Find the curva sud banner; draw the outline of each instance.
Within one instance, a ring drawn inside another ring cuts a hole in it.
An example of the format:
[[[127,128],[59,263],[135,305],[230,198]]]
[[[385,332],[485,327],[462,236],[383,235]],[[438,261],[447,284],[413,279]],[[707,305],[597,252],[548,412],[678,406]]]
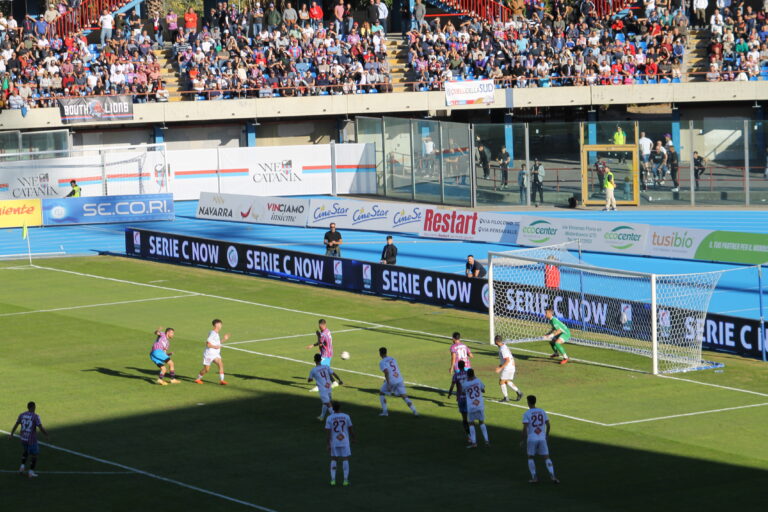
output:
[[[170,263],[185,264],[247,274],[274,277],[359,292],[393,297],[444,306],[448,306],[478,311],[487,311],[487,283],[483,280],[471,279],[460,275],[412,269],[404,267],[390,266],[268,247],[257,246],[128,228],[126,232],[126,255]]]
[[[237,222],[295,226],[306,227],[310,205],[310,199],[296,199],[288,197],[258,197],[245,195],[221,194],[202,192],[198,204],[196,217],[201,219],[218,220]]]
[[[449,81],[445,83],[445,96],[446,106],[464,105],[471,104],[484,104],[489,105],[494,103],[495,97],[495,88],[494,81],[489,78],[484,80]]]
[[[121,121],[133,119],[133,105],[131,96],[103,96],[62,98],[58,99],[60,110],[62,124],[70,124],[99,121]]]
[[[48,199],[42,199],[43,215],[43,226],[63,225],[152,221],[175,220],[173,194],[149,194],[147,195],[134,195]]]

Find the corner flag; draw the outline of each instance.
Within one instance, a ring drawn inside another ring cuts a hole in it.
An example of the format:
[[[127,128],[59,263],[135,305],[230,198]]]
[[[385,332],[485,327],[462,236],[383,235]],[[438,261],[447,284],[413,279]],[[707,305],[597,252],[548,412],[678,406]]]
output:
[[[22,239],[25,240],[28,238],[28,228],[26,224],[27,223],[25,223],[22,228]]]

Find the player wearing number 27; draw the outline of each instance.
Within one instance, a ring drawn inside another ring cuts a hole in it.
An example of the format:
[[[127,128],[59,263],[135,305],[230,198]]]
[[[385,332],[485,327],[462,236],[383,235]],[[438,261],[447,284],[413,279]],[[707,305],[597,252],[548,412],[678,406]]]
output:
[[[544,457],[547,470],[553,483],[560,483],[555,475],[553,465],[549,455],[547,442],[551,426],[547,415],[544,410],[536,407],[537,398],[533,395],[529,395],[527,399],[529,410],[524,413],[523,418],[523,438],[521,443],[527,450],[529,470],[531,474],[531,479],[528,483],[537,483],[538,479],[536,471],[536,466],[534,457],[537,455]]]
[[[28,458],[31,458],[28,474],[28,478],[34,478],[38,476],[35,471],[39,450],[36,431],[39,429],[47,438],[48,434],[42,425],[40,418],[35,412],[36,408],[35,401],[27,403],[28,411],[20,414],[9,435],[12,439],[17,427],[21,426],[19,438],[20,437],[22,443],[23,451],[19,473],[22,474],[25,470],[25,466]]]
[[[308,382],[316,381],[319,393],[322,404],[321,415],[317,418],[321,421],[325,420],[325,416],[331,407],[332,395],[332,385],[333,381],[331,368],[327,366],[322,365],[322,356],[318,353],[314,355],[315,367],[309,372]]]
[[[344,481],[343,479],[343,486],[349,486],[349,458],[351,455],[350,441],[354,442],[354,432],[351,418],[346,414],[341,412],[341,405],[337,402],[333,402],[332,407],[334,412],[328,416],[325,425],[325,429],[328,436],[328,448],[331,458],[330,468],[331,476],[331,480],[330,485],[336,486],[337,461],[342,460]]]
[[[566,364],[568,361],[568,356],[564,347],[564,343],[570,340],[571,334],[569,328],[560,320],[554,316],[554,309],[550,307],[545,310],[545,316],[551,326],[550,332],[544,337],[549,340],[554,353],[549,357],[552,358],[562,356],[561,364]]]
[[[482,381],[476,377],[473,368],[467,371],[467,379],[462,388],[466,396],[470,443],[466,448],[477,448],[475,422],[478,422],[486,445],[490,445],[488,435],[487,428],[484,422],[484,400],[483,395],[485,391],[485,387]]]
[[[387,349],[384,347],[380,347],[379,352],[381,358],[380,365],[380,370],[383,372],[385,381],[382,385],[380,392],[380,400],[382,408],[381,416],[388,416],[388,411],[386,395],[394,395],[402,398],[408,406],[414,415],[418,416],[418,412],[412,402],[407,395],[403,377],[398,364],[395,359],[387,355]]]

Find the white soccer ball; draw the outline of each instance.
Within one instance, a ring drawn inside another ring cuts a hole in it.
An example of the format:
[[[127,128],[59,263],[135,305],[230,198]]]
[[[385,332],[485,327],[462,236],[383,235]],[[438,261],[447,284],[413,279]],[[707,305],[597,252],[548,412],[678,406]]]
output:
[[[349,352],[345,351],[343,352],[342,352],[340,357],[341,357],[342,360],[346,360],[350,359],[350,355]]]

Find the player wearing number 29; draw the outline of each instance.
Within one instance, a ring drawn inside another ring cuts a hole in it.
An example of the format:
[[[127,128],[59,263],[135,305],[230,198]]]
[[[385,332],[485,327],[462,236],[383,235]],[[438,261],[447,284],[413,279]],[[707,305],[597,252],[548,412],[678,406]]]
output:
[[[330,485],[336,486],[337,461],[342,460],[344,481],[343,479],[343,486],[349,486],[349,458],[351,454],[350,442],[354,442],[354,433],[351,418],[346,414],[341,412],[341,405],[337,402],[333,402],[332,407],[334,412],[328,416],[325,425],[325,429],[328,435],[328,448],[331,458],[330,468],[331,476],[331,480]]]
[[[381,358],[380,365],[380,370],[383,372],[385,381],[382,385],[380,392],[380,400],[382,408],[381,416],[388,416],[388,411],[386,395],[394,395],[402,398],[408,406],[414,415],[418,416],[418,412],[412,402],[407,395],[403,377],[398,364],[395,359],[387,355],[387,349],[384,347],[380,347],[379,352]]]
[[[321,415],[317,418],[321,421],[325,420],[325,416],[331,407],[332,395],[332,385],[333,381],[332,374],[330,367],[322,365],[322,357],[319,353],[314,355],[315,367],[309,372],[308,382],[316,381],[319,393],[322,404]]]
[[[483,395],[485,391],[485,387],[482,381],[476,377],[473,368],[467,371],[467,379],[462,388],[466,397],[469,426],[469,433],[470,443],[466,448],[477,448],[475,422],[478,422],[486,445],[490,445],[488,435],[487,428],[484,422],[484,400]]]
[[[564,343],[570,340],[571,334],[569,328],[560,320],[554,316],[554,308],[547,308],[545,311],[545,316],[551,326],[551,331],[544,337],[550,340],[550,344],[554,353],[549,357],[552,358],[562,356],[561,364],[566,364],[568,361],[568,356],[564,347]]]
[[[547,415],[544,410],[536,407],[537,398],[533,395],[529,395],[527,399],[529,410],[524,413],[523,418],[523,434],[522,445],[527,448],[528,462],[529,470],[531,474],[531,479],[528,483],[538,483],[537,471],[534,457],[537,455],[544,457],[547,470],[553,483],[560,483],[555,475],[553,465],[549,455],[547,442],[551,426]]]
[[[35,413],[36,407],[35,401],[27,404],[28,409],[25,413],[20,414],[9,435],[12,439],[17,427],[21,426],[19,438],[20,437],[22,443],[23,451],[19,473],[22,474],[25,470],[27,459],[31,458],[28,474],[28,478],[34,478],[38,476],[35,471],[39,450],[36,431],[39,429],[47,438],[48,434],[42,424],[39,416]]]
[[[509,401],[507,390],[507,386],[517,393],[514,401],[518,401],[522,398],[523,394],[513,382],[516,368],[514,359],[509,348],[503,340],[501,336],[496,335],[494,339],[495,344],[499,347],[499,365],[495,370],[499,375],[499,382],[503,396],[502,402]]]

